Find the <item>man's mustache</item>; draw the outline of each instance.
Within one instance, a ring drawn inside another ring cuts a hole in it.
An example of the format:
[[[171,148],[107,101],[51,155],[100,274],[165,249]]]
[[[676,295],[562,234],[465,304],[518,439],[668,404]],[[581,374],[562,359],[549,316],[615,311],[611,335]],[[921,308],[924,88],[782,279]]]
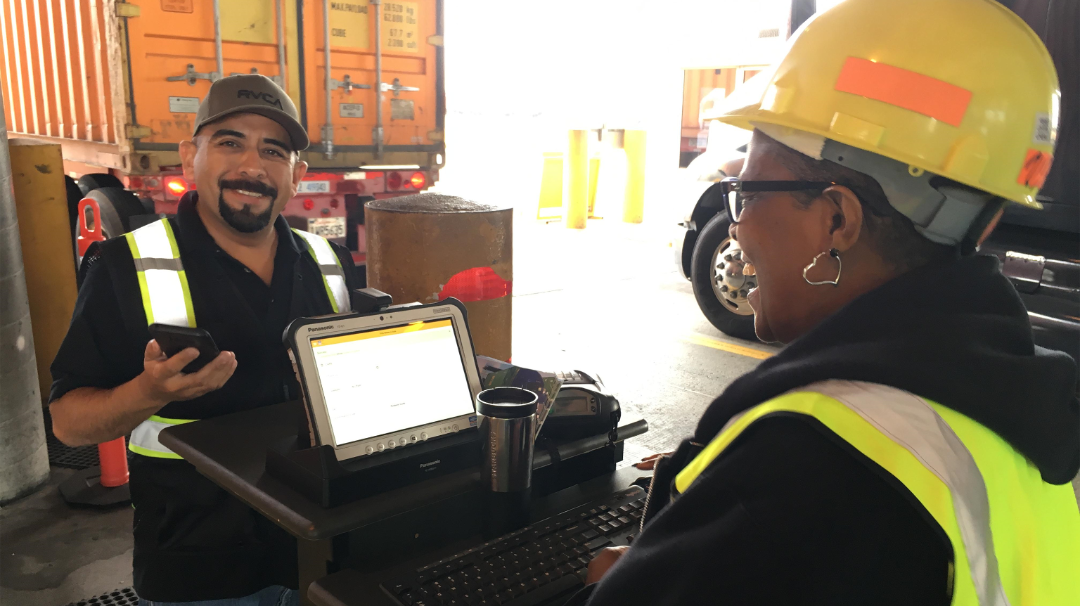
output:
[[[248,180],[222,180],[218,183],[220,189],[242,190],[276,199],[278,194],[278,190],[270,185],[261,182]]]

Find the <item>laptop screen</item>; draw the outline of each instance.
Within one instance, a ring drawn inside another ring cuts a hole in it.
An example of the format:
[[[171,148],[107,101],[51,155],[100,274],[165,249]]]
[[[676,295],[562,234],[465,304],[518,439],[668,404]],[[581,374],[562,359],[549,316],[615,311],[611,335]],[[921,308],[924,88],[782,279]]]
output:
[[[470,388],[451,319],[436,319],[371,330],[359,331],[311,341],[315,364],[336,446],[472,414],[474,409]]]

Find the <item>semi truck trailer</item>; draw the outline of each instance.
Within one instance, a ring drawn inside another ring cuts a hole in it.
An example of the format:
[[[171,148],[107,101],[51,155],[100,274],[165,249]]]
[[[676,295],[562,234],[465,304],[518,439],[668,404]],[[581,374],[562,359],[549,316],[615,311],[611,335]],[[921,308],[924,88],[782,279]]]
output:
[[[194,186],[181,175],[178,142],[190,138],[197,108],[213,82],[227,75],[257,73],[274,79],[295,103],[313,144],[300,155],[310,168],[296,195],[282,211],[291,226],[310,231],[348,246],[360,260],[365,250],[363,204],[372,199],[404,195],[427,189],[436,181],[445,162],[442,0],[131,0],[22,0],[1,3],[0,42],[4,47],[0,81],[10,136],[60,143],[65,161],[73,230],[87,220],[100,226],[106,236],[115,236],[159,216],[174,213],[179,199]],[[77,202],[87,195],[97,199],[101,217],[77,216]]]

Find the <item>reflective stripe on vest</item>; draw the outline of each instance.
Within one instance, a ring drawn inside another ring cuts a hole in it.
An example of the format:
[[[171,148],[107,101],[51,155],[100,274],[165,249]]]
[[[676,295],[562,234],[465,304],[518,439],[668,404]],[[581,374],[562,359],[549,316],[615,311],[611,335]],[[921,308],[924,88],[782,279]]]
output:
[[[156,323],[180,326],[195,327],[195,318],[188,283],[172,229],[168,221],[163,219],[125,234],[134,261],[148,325]]]
[[[148,325],[155,323],[188,327],[196,327],[191,297],[186,275],[170,223],[165,218],[125,234],[135,265],[144,309]],[[191,422],[187,419],[170,419],[154,415],[132,430],[129,450],[140,455],[158,458],[183,459],[180,455],[161,445],[158,439],[159,432],[168,426]]]
[[[317,264],[322,275],[324,285],[334,313],[341,313],[351,310],[348,290],[340,260],[328,241],[323,237],[301,230],[293,229],[294,233],[299,236],[307,245],[308,251]]]
[[[773,413],[798,413],[812,416],[903,483],[922,504],[949,537],[955,556],[952,604],[967,606],[1014,605],[1020,606],[1080,604],[1080,513],[1071,485],[1053,486],[1042,481],[1038,470],[992,431],[956,412],[897,389],[869,383],[830,381],[811,385],[761,404],[731,419],[707,447],[675,478],[675,490],[684,493],[703,470],[751,423]],[[980,468],[990,473],[985,480]]]
[[[195,420],[171,419],[153,415],[134,429],[131,434],[130,450],[138,454],[150,457],[172,459],[182,459],[181,456],[160,444],[158,437],[162,430],[175,425],[193,422]]]

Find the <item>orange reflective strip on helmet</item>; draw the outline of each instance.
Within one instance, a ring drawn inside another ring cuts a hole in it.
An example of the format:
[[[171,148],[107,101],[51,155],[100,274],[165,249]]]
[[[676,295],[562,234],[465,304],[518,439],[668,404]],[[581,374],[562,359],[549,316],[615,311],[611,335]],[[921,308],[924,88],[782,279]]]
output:
[[[958,127],[971,101],[972,92],[944,81],[912,71],[870,60],[854,57],[848,57],[835,84],[836,90],[866,97],[918,113]]]

